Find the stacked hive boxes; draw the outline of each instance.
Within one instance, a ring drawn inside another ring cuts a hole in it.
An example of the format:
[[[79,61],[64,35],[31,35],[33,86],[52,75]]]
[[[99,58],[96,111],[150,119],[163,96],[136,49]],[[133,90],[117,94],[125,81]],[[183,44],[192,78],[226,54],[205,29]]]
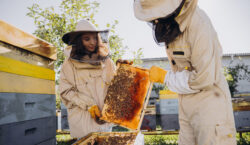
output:
[[[141,130],[154,131],[156,130],[156,109],[155,105],[147,105],[147,108],[145,110],[145,114],[142,122],[141,129]]]
[[[175,93],[167,90],[164,90],[160,91],[160,104],[161,124],[162,130],[179,130],[178,115],[178,95]]]
[[[162,130],[179,130],[178,115],[178,95],[175,93],[170,91],[166,91],[162,90],[161,92],[160,90],[160,108],[161,120],[161,124]],[[237,132],[249,132],[250,130],[250,98],[249,100],[250,96],[249,94],[240,94],[243,96],[239,97],[234,97],[232,98],[234,114],[235,124]]]
[[[234,113],[235,122],[236,130],[239,132],[249,132],[250,130],[250,94],[248,93],[249,94],[245,93],[247,94],[237,94],[232,98]]]
[[[58,127],[62,129],[61,130],[69,131],[69,126],[68,121],[67,117],[68,119],[67,109],[63,103],[61,103],[61,117],[60,115],[61,119],[60,125],[62,125]]]
[[[56,58],[56,48],[44,41],[22,31],[0,20],[0,144],[7,145],[32,145],[36,144],[43,145],[52,145],[56,144],[55,136],[56,132],[55,93],[55,75],[53,63]]]

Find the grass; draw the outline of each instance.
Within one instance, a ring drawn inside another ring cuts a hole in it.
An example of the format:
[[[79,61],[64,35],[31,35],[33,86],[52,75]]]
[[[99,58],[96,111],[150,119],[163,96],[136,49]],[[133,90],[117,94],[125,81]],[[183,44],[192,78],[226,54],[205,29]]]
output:
[[[145,145],[178,145],[178,135],[145,135],[144,140],[145,138]],[[238,132],[237,134],[237,145],[250,145],[250,132],[246,133],[242,133],[242,137],[241,139]]]
[[[241,139],[238,132],[236,137],[238,138],[237,139],[237,145],[250,145],[250,132],[246,132],[248,133],[242,133],[242,137]]]
[[[145,135],[144,137],[145,141],[145,145],[178,145],[177,140],[178,142],[178,135]],[[77,139],[73,139],[68,132],[58,132],[56,136],[57,141],[57,145],[69,145],[73,144],[76,140]],[[237,145],[250,145],[250,132],[246,133],[242,133],[242,138],[239,137],[239,133],[237,133]]]
[[[69,145],[73,144],[76,140],[77,139],[73,139],[70,135],[69,132],[58,132],[56,136],[57,144],[58,145]]]
[[[178,135],[145,135],[144,137],[145,145],[178,145]]]

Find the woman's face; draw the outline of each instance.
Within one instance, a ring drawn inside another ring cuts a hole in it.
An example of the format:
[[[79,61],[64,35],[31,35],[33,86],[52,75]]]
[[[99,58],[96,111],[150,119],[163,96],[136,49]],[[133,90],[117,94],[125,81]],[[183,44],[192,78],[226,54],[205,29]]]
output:
[[[90,52],[94,52],[96,48],[97,44],[97,33],[93,33],[89,32],[90,33],[84,33],[82,36],[82,42],[86,49]]]

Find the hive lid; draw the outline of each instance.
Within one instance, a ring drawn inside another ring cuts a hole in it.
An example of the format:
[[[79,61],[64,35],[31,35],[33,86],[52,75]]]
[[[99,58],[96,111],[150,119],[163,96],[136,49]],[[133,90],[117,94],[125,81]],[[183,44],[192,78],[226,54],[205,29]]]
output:
[[[4,21],[0,20],[0,41],[7,43],[26,50],[45,57],[50,59],[52,60],[56,60],[57,56],[56,55],[56,48],[51,44],[37,37],[23,31],[17,28],[12,25],[7,23]]]

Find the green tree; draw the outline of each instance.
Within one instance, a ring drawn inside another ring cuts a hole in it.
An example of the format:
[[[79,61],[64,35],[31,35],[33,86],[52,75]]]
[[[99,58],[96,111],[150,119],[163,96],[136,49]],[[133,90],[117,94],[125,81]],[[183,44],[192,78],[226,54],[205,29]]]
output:
[[[224,70],[224,74],[226,77],[226,79],[228,83],[231,95],[231,96],[235,95],[233,94],[239,91],[237,89],[239,81],[242,80],[246,80],[250,82],[250,69],[249,71],[248,66],[243,63],[241,63],[233,66],[225,67]]]
[[[143,55],[143,48],[140,48],[136,51],[134,51],[132,52],[134,57],[132,61],[134,62],[134,64],[139,66],[139,65],[143,63],[144,62],[140,59]]]
[[[159,95],[159,92],[162,90],[168,90],[168,88],[165,84],[155,83],[154,82],[152,89],[152,91],[156,91],[154,92]]]

